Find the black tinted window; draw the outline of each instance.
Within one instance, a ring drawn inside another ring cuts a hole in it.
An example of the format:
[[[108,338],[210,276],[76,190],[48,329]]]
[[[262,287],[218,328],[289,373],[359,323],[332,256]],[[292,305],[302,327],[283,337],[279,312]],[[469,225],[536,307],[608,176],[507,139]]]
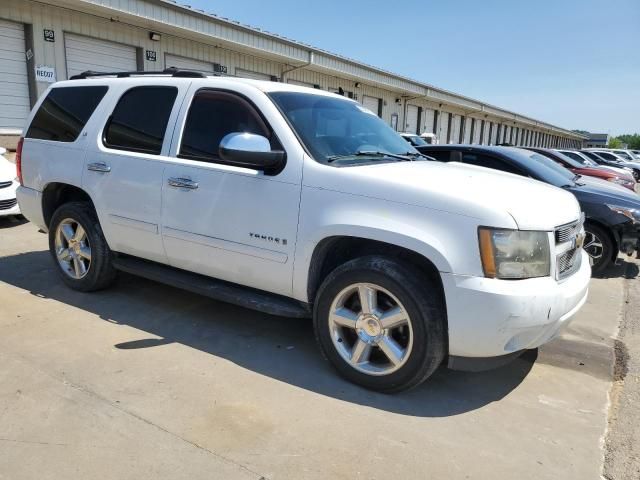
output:
[[[464,153],[462,157],[463,164],[464,163],[470,164],[501,171],[520,175],[524,175],[521,171],[515,167],[497,158],[488,155]]]
[[[280,149],[269,128],[248,101],[239,96],[225,92],[204,90],[197,93],[194,97],[187,116],[180,149],[179,156],[203,161],[214,162],[219,161],[218,151],[221,140],[229,133],[250,133],[265,136],[270,140],[272,149]]]
[[[448,162],[451,160],[450,157],[450,151],[434,150],[430,150],[426,149],[421,152],[428,156],[434,158],[439,161],[444,162]]]
[[[167,125],[177,94],[177,87],[166,87],[152,86],[150,87],[138,87],[128,90],[119,100],[108,123],[104,133],[104,144],[111,148],[154,154],[160,154]]]
[[[74,142],[79,135],[92,114],[106,93],[108,88],[104,86],[84,86],[82,87],[75,87],[55,88],[50,91],[38,110],[26,134],[26,138],[31,138],[64,142]]]

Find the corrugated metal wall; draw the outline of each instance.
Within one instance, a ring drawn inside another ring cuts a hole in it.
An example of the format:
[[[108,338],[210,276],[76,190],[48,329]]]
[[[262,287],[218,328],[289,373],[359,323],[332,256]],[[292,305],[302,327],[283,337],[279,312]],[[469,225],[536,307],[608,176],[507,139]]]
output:
[[[65,32],[135,47],[145,70],[163,70],[166,54],[224,66],[230,75],[238,69],[280,78],[287,69],[309,61],[309,49],[281,38],[266,37],[234,24],[214,21],[190,12],[142,0],[85,0],[81,2],[93,8],[104,7],[123,12],[121,21],[46,4],[20,0],[3,0],[0,6],[0,18],[32,25],[34,64],[55,67],[58,81],[66,78]],[[359,102],[366,95],[382,99],[382,118],[389,124],[393,114],[397,115],[399,130],[405,123],[405,106],[409,97],[412,104],[422,108],[423,113],[420,120],[420,131],[433,131],[433,110],[443,110],[442,119],[446,121],[447,113],[454,114],[451,142],[458,142],[456,117],[480,110],[492,120],[499,121],[505,113],[485,106],[478,102],[442,91],[420,86],[415,83],[392,74],[353,63],[327,53],[315,52],[313,67],[292,71],[285,75],[287,79],[318,86],[325,90],[342,88],[353,93]],[[155,42],[149,38],[150,27],[135,26],[130,22],[145,17],[147,26],[153,21],[163,22],[157,25],[162,36],[161,41]],[[42,33],[44,28],[55,30],[55,42],[45,42]],[[439,122],[440,135],[445,142],[447,125]],[[143,53],[148,50],[155,52],[156,61],[148,60]],[[39,95],[45,90],[49,84],[38,82],[36,86]],[[185,33],[201,35],[201,41],[182,37]],[[515,116],[530,127],[532,120]],[[481,130],[477,125],[476,134]]]

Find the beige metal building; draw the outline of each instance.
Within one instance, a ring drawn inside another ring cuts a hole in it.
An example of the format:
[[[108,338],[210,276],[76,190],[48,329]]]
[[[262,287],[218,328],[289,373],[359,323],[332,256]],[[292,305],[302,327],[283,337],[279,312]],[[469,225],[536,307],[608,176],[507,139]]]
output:
[[[293,83],[336,92],[355,99],[377,114],[398,131],[436,133],[441,143],[458,143],[534,145],[568,147],[579,147],[585,137],[558,127],[374,67],[289,39],[165,0],[1,0],[0,5],[0,135],[15,135],[19,133],[31,107],[52,81],[66,79],[85,70],[106,71],[160,70],[172,66],[214,73]]]

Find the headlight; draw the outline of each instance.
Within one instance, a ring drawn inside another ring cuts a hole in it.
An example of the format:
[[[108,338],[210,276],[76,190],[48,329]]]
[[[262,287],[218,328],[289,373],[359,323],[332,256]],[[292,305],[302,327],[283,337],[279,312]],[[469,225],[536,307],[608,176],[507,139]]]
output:
[[[613,183],[621,185],[625,185],[629,183],[629,181],[622,178],[616,177],[609,177],[611,178],[607,178],[607,180]]]
[[[540,231],[527,231],[500,229],[495,229],[479,227],[479,238],[480,250],[483,268],[486,277],[505,279],[520,279],[550,276],[550,249],[548,233]]]
[[[640,209],[619,206],[613,205],[607,205],[608,208],[615,212],[625,216],[631,220],[635,223],[640,223]]]

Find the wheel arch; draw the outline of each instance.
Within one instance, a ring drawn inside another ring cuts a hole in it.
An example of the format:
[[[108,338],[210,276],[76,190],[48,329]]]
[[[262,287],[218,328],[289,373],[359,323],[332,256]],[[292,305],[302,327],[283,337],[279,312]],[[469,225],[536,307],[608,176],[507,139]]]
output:
[[[72,184],[57,182],[53,182],[46,185],[42,194],[42,211],[45,224],[49,229],[52,216],[56,209],[65,203],[73,201],[84,201],[89,203],[95,212],[95,206],[89,194],[84,189]]]
[[[306,281],[306,295],[309,303],[314,303],[319,286],[329,273],[340,265],[350,260],[367,255],[375,255],[390,256],[401,260],[413,266],[434,280],[439,287],[442,300],[445,301],[443,282],[440,274],[440,270],[434,261],[422,254],[412,249],[397,244],[371,238],[343,235],[334,235],[325,238],[316,244],[310,259]]]
[[[587,218],[585,222],[585,226],[588,224],[592,224],[600,228],[609,236],[609,240],[611,240],[613,247],[611,254],[611,261],[615,261],[619,253],[620,249],[620,239],[619,235],[615,230],[601,222],[592,218]]]

